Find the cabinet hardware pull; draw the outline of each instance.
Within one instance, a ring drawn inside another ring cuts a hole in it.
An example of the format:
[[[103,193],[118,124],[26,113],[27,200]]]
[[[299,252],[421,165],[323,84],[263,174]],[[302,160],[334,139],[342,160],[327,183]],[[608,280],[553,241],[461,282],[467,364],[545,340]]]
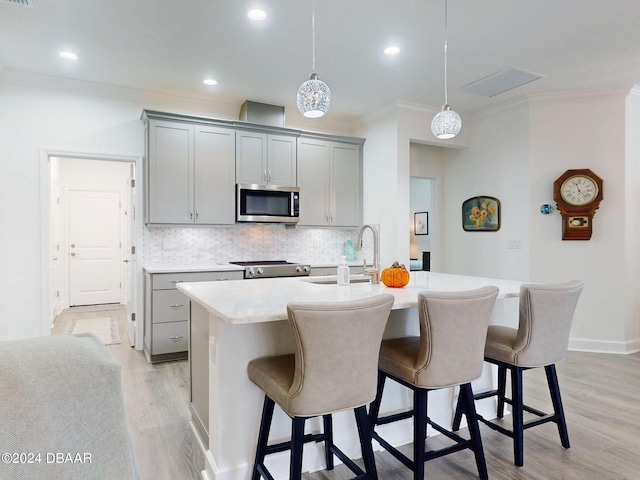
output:
[[[169,283],[175,284],[183,282],[182,280],[173,280]]]
[[[267,181],[270,182],[271,182],[272,174],[272,172],[270,171],[268,171],[268,176]]]
[[[174,341],[177,341],[185,337],[183,336],[170,336],[169,338]]]
[[[200,218],[199,217],[199,209],[200,208],[196,207],[196,219]]]
[[[224,281],[228,280],[228,278],[216,278],[216,281]]]
[[[179,308],[185,305],[182,304],[170,304],[169,306],[172,308]]]
[[[264,181],[268,181],[267,175],[267,171],[265,169],[263,172],[263,179]]]

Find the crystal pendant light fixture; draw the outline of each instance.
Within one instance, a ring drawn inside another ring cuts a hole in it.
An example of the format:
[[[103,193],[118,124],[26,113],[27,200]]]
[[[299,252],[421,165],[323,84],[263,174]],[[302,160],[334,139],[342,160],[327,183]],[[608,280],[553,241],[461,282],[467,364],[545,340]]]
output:
[[[462,125],[462,121],[460,115],[449,108],[448,101],[447,74],[447,0],[445,0],[445,32],[444,55],[445,102],[442,108],[442,111],[434,116],[431,127],[433,134],[439,139],[449,139],[455,137],[459,132]]]
[[[309,79],[300,86],[297,93],[297,106],[299,110],[305,117],[312,118],[318,118],[323,116],[328,110],[330,106],[331,96],[331,92],[328,85],[319,79],[315,71],[315,0],[313,1],[312,24],[312,72],[309,77]]]

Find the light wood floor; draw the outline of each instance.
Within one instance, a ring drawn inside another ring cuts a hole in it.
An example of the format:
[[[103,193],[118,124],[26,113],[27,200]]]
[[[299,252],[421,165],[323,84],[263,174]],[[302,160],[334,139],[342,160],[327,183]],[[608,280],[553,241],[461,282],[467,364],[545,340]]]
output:
[[[572,447],[566,451],[561,447],[555,425],[548,424],[525,431],[525,464],[523,468],[513,466],[511,439],[480,425],[490,479],[500,480],[640,480],[640,354],[615,355],[569,352],[566,359],[557,365]],[[188,391],[188,362],[180,361],[150,365],[143,353],[128,346],[124,310],[118,310],[122,344],[107,347],[121,364],[126,409],[137,463],[144,480],[199,479],[205,462],[189,425]],[[472,452],[465,451],[427,462],[425,477],[430,480],[457,480],[478,478]],[[550,403],[543,369],[535,369],[524,373],[525,402],[544,411],[549,409]],[[376,452],[379,479],[384,480],[411,480],[408,470],[386,452]],[[330,472],[322,471],[303,475],[305,480],[345,480],[353,477],[347,468],[339,466]],[[102,316],[104,312],[91,313],[69,310],[57,318],[53,333],[63,333],[71,316]],[[429,441],[442,442],[440,435]]]

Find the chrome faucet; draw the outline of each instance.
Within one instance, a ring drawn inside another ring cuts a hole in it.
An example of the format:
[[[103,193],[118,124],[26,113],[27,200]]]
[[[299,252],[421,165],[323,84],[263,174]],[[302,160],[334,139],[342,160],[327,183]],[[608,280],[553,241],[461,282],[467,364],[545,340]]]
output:
[[[356,242],[356,251],[362,251],[362,239],[364,232],[368,227],[371,230],[373,235],[374,249],[373,268],[367,268],[366,258],[363,261],[364,275],[371,277],[371,283],[376,284],[380,284],[379,252],[379,234],[376,228],[369,224],[365,224],[359,229],[358,238]]]

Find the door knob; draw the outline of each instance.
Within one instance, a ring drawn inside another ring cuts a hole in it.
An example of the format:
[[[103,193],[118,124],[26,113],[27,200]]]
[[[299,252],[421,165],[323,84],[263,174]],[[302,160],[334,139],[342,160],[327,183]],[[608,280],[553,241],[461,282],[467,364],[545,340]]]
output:
[[[77,255],[76,252],[71,252],[71,256],[76,256]]]

